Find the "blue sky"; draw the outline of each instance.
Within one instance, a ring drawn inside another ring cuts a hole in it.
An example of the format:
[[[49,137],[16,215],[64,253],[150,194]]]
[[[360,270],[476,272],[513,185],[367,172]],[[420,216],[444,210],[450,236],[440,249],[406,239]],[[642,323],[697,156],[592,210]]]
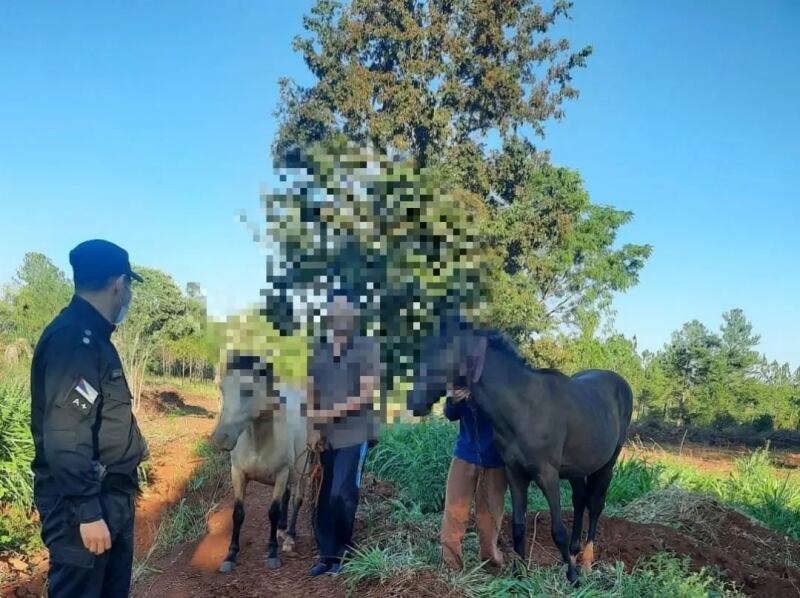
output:
[[[257,300],[265,260],[235,216],[242,210],[258,220],[260,187],[274,183],[269,153],[280,76],[308,77],[300,58],[291,51],[291,37],[301,31],[301,17],[311,2],[43,2],[0,2],[0,281],[9,281],[26,251],[42,251],[68,271],[67,251],[86,238],[105,237],[127,248],[136,262],[168,271],[182,284],[198,280],[208,293],[211,310],[219,315]],[[696,318],[717,329],[723,311],[741,306],[762,336],[761,352],[800,367],[800,280],[798,276],[800,209],[796,180],[800,167],[800,5],[793,1],[599,1],[577,0],[572,21],[559,28],[577,46],[591,43],[595,50],[588,67],[575,77],[582,97],[566,106],[566,120],[550,124],[539,147],[551,149],[554,162],[580,170],[594,201],[634,211],[635,219],[620,235],[620,242],[649,242],[655,249],[638,286],[615,301],[617,329],[637,337],[641,348],[658,349],[683,322]]]

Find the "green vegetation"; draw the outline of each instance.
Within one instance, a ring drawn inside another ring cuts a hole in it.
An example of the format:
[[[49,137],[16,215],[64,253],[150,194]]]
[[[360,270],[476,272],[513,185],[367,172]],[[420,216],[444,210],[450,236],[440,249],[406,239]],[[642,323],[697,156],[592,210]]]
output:
[[[392,481],[400,493],[401,498],[410,505],[415,505],[424,513],[441,512],[444,504],[444,491],[452,449],[458,428],[440,418],[431,418],[419,424],[398,424],[387,430],[381,435],[381,440],[369,456],[367,466],[378,478]]]
[[[374,547],[356,552],[347,562],[343,574],[350,593],[363,582],[401,585],[405,581],[410,581],[422,572],[427,572],[446,590],[457,591],[470,598],[492,598],[496,596],[541,596],[556,597],[569,596],[587,598],[629,598],[673,596],[688,598],[715,598],[744,596],[705,570],[698,572],[691,571],[687,561],[665,555],[660,555],[642,562],[627,573],[619,562],[615,567],[599,564],[591,573],[583,574],[579,588],[570,588],[566,584],[560,567],[524,567],[517,573],[498,576],[487,573],[478,567],[455,574],[443,573],[419,557],[413,550],[394,546],[385,548]]]
[[[712,497],[729,506],[746,514],[770,528],[800,540],[800,480],[776,473],[768,449],[761,449],[737,460],[733,471],[727,476],[716,476],[702,473],[692,468],[668,462],[651,462],[638,457],[622,458],[618,464],[607,497],[608,513],[620,513],[625,505],[651,493],[672,486]],[[395,484],[406,520],[413,512],[422,515],[442,512],[444,502],[444,490],[457,426],[439,417],[431,417],[416,425],[399,424],[385,430],[378,445],[370,454],[366,467],[377,477]],[[528,502],[530,510],[547,510],[547,505],[540,491],[532,485]],[[571,491],[568,483],[562,481],[561,496],[563,508],[571,508]],[[506,507],[510,513],[510,501],[507,496]]]
[[[31,522],[32,492],[32,476],[29,465],[33,459],[34,449],[29,427],[30,407],[28,396],[27,372],[16,365],[5,370],[0,377],[0,552],[7,550],[30,550],[40,545],[38,525]]]
[[[470,598],[489,598],[495,596],[546,596],[553,597],[570,596],[584,598],[640,598],[660,598],[664,596],[679,596],[685,598],[709,598],[742,596],[715,578],[709,571],[691,572],[687,562],[663,554],[638,565],[628,574],[620,563],[613,567],[600,565],[592,573],[582,575],[581,586],[575,589],[567,587],[563,579],[563,573],[559,567],[542,568],[536,567],[525,570],[518,575],[494,577],[477,570],[451,578],[451,583]]]
[[[367,502],[362,509],[367,544],[350,557],[343,574],[350,590],[363,583],[401,584],[424,571],[446,587],[469,596],[662,596],[667,595],[707,597],[740,595],[717,579],[710,571],[690,572],[688,562],[666,554],[641,562],[627,574],[619,563],[616,567],[601,564],[583,579],[579,589],[567,588],[560,567],[533,567],[514,574],[509,569],[498,577],[484,572],[477,561],[477,538],[472,531],[465,538],[466,571],[455,575],[440,572],[439,539],[443,491],[457,426],[434,416],[417,425],[398,425],[384,431],[380,442],[368,460],[367,469],[377,477],[394,482],[398,498]],[[729,476],[710,475],[671,460],[652,461],[638,457],[621,459],[609,490],[606,513],[642,523],[659,523],[703,535],[703,520],[724,514],[724,507],[733,508],[781,534],[797,539],[800,516],[800,480],[780,475],[773,466],[768,451],[764,448],[738,460]],[[538,489],[530,488],[529,509],[546,510],[547,506]],[[562,507],[571,510],[569,485],[562,484]]]
[[[20,506],[29,507],[32,501],[32,475],[30,471],[30,464],[33,458],[34,449],[29,426],[30,410],[27,386],[21,379],[9,378],[0,379],[0,500],[14,503]]]

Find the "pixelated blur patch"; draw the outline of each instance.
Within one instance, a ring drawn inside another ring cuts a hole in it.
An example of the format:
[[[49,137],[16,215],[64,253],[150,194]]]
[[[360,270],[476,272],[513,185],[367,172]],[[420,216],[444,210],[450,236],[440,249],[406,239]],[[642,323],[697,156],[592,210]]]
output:
[[[380,339],[382,368],[381,384],[384,392],[411,377],[421,339],[432,332],[443,315],[479,310],[483,304],[484,260],[473,219],[481,216],[482,203],[466,192],[449,189],[437,172],[416,167],[412,162],[344,142],[333,142],[299,150],[277,166],[281,187],[263,195],[267,265],[261,320],[271,322],[271,332],[289,338],[302,333],[310,340],[323,339],[331,327],[327,309],[332,294],[344,291],[358,309],[361,332]]]

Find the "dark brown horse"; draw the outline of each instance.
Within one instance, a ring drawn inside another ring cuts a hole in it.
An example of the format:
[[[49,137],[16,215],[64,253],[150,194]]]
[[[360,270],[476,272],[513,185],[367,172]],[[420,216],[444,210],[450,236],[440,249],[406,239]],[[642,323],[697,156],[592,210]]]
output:
[[[407,406],[416,415],[426,415],[450,387],[467,388],[471,397],[490,419],[495,435],[495,444],[505,463],[512,496],[514,549],[521,558],[525,555],[525,522],[529,484],[532,480],[542,491],[549,505],[552,524],[552,538],[567,566],[567,579],[577,583],[576,557],[582,552],[581,565],[591,568],[598,522],[619,453],[625,440],[632,412],[632,392],[627,382],[613,371],[587,370],[569,377],[555,370],[531,368],[500,335],[474,329],[457,318],[444,323],[439,333],[427,339],[417,366],[414,387],[407,399]],[[572,488],[574,518],[571,539],[562,520],[559,487],[559,479],[568,479]],[[586,508],[589,514],[587,542],[581,545],[583,518]]]

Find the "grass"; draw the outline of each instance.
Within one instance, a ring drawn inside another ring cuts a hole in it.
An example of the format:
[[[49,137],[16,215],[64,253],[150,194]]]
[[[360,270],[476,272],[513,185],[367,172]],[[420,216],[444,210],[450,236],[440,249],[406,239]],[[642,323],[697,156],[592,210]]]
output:
[[[38,520],[34,521],[31,516],[31,512],[29,508],[12,505],[2,505],[0,509],[0,552],[9,551],[25,554],[31,553],[43,546],[40,535],[40,528]]]
[[[203,439],[196,444],[193,451],[193,456],[202,459],[202,463],[197,467],[185,485],[184,496],[179,503],[171,507],[163,517],[156,534],[156,539],[145,557],[134,564],[134,582],[140,581],[148,575],[160,572],[149,565],[153,555],[184,543],[196,541],[206,535],[208,518],[219,505],[219,501],[226,491],[225,483],[229,478],[230,462],[228,453],[220,451],[209,440]]]
[[[32,505],[32,487],[33,477],[29,467],[34,455],[34,446],[30,431],[30,401],[27,383],[27,367],[15,367],[9,366],[4,369],[0,382],[0,552],[5,551],[29,552],[41,546],[38,524],[32,523],[31,517]]]
[[[690,572],[687,562],[664,556],[643,563],[627,574],[620,565],[616,567],[601,565],[584,579],[579,589],[568,588],[561,567],[536,567],[513,575],[508,568],[500,577],[485,573],[477,559],[478,547],[475,532],[468,532],[464,542],[464,554],[467,571],[457,574],[447,574],[441,571],[439,535],[444,488],[457,427],[439,418],[433,418],[418,425],[399,424],[385,430],[368,463],[368,468],[376,477],[392,481],[398,493],[397,499],[367,502],[362,508],[361,517],[367,526],[364,535],[370,540],[347,559],[343,577],[350,593],[365,583],[379,584],[381,591],[388,591],[425,571],[436,578],[438,592],[473,597],[514,596],[673,596],[700,597],[733,596],[738,595],[708,572]],[[620,511],[627,505],[670,483],[678,476],[664,465],[633,457],[620,462],[609,492],[609,511]],[[529,508],[545,509],[546,505],[539,489],[532,487],[529,496]],[[571,508],[570,487],[565,482],[562,486],[562,504],[565,509]]]
[[[194,472],[187,482],[184,496],[178,504],[173,506],[164,518],[157,540],[159,546],[168,549],[183,543],[198,540],[206,534],[208,516],[217,506],[223,490],[223,481],[229,470],[229,455],[220,451],[207,440],[203,439],[195,446],[194,455],[203,459],[202,463]]]
[[[457,433],[457,427],[442,418],[432,418],[417,424],[398,424],[384,430],[379,443],[369,456],[367,468],[379,478],[392,481],[399,492],[402,499],[410,504],[415,504],[424,513],[439,512],[443,509],[446,480],[453,447]]]
[[[0,379],[0,501],[13,504],[25,508],[30,508],[32,503],[32,476],[30,465],[34,455],[34,446],[30,431],[30,399],[26,384],[16,377]]]
[[[665,596],[687,598],[737,597],[741,595],[706,571],[692,572],[687,561],[664,555],[660,555],[642,562],[628,574],[620,563],[614,566],[600,564],[590,573],[582,575],[580,587],[575,588],[568,586],[560,567],[535,567],[523,570],[515,575],[491,576],[478,569],[452,576],[451,583],[462,590],[464,595],[470,598],[488,598],[496,596],[531,596],[597,598],[660,598]]]
[[[412,574],[417,571],[426,567],[425,563],[414,554],[413,550],[398,550],[387,547],[372,546],[355,552],[346,563],[343,572],[348,589],[352,591],[359,584],[368,580],[381,582],[395,576]]]
[[[428,572],[437,583],[437,594],[447,592],[472,598],[517,597],[564,597],[568,596],[584,598],[660,598],[664,596],[687,598],[734,598],[742,595],[706,570],[695,572],[690,570],[689,561],[662,554],[642,562],[628,573],[620,562],[613,566],[599,563],[592,572],[582,574],[580,587],[572,588],[566,581],[561,567],[523,567],[515,573],[507,567],[501,575],[488,574],[478,565],[457,573],[450,573],[435,567],[419,556],[413,544],[402,545],[394,543],[386,546],[373,546],[357,551],[347,561],[341,573],[350,595],[357,587],[367,582],[395,586],[412,579],[422,572]]]
[[[777,474],[769,450],[765,447],[736,460],[733,470],[728,476],[705,473],[672,460],[656,461],[636,456],[622,459],[617,465],[607,497],[607,514],[619,514],[626,505],[654,491],[672,486],[711,497],[748,515],[773,530],[800,541],[800,480],[787,474],[782,476]],[[447,473],[457,430],[456,426],[441,418],[432,418],[417,425],[399,424],[385,430],[377,447],[371,454],[367,466],[376,476],[393,482],[408,510],[418,509],[422,513],[442,512]],[[547,504],[538,488],[532,485],[529,491],[528,510],[547,510]],[[571,490],[567,482],[561,482],[562,509],[571,508]],[[506,497],[506,510],[510,512],[510,498]]]
[[[663,554],[642,562],[627,574],[620,563],[614,567],[602,564],[583,578],[579,589],[567,587],[561,567],[536,567],[517,574],[487,575],[477,561],[477,539],[473,531],[467,534],[463,548],[467,571],[455,575],[440,572],[439,530],[446,479],[457,428],[441,418],[432,418],[417,425],[399,424],[386,429],[368,462],[368,468],[376,477],[393,482],[399,497],[388,501],[368,502],[361,508],[368,543],[348,559],[343,575],[350,592],[367,581],[388,589],[421,572],[436,576],[442,587],[469,597],[509,596],[653,597],[662,596],[703,597],[738,596],[737,592],[708,571],[692,572],[687,561]],[[655,521],[676,527],[689,526],[694,534],[702,532],[700,519],[710,517],[709,505],[737,509],[778,532],[800,539],[800,481],[777,473],[766,447],[736,461],[730,475],[708,474],[674,460],[656,460],[638,455],[620,460],[608,493],[606,513],[645,523]],[[529,493],[529,509],[544,510],[548,509],[540,491],[533,485]],[[571,491],[566,481],[561,488],[562,509],[571,510]]]

